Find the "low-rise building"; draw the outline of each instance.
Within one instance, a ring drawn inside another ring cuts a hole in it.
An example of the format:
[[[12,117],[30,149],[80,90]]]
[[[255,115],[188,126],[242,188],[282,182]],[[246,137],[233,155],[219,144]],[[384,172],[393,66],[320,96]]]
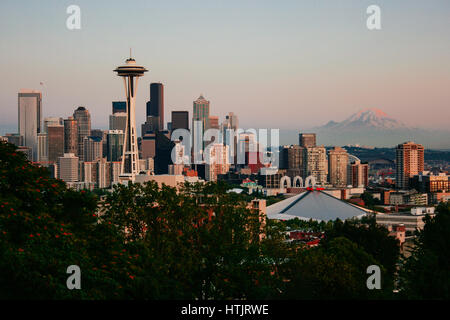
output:
[[[411,212],[400,212],[385,214],[376,214],[376,223],[384,226],[388,229],[398,225],[404,225],[406,231],[410,231],[413,232],[417,230],[422,230],[425,224],[423,220],[427,214],[434,218],[434,208],[426,207],[421,208],[415,208],[411,209]]]

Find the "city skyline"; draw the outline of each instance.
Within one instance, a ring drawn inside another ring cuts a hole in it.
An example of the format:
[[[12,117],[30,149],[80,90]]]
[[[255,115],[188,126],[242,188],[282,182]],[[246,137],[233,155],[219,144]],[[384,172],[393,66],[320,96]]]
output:
[[[440,40],[450,24],[445,18],[450,10],[450,5],[442,0],[439,7],[413,0],[406,5],[378,1],[383,13],[383,29],[370,32],[365,26],[367,1],[351,1],[347,4],[335,4],[330,1],[320,4],[287,2],[277,9],[272,1],[263,2],[255,10],[251,2],[243,4],[206,3],[201,1],[189,7],[184,3],[170,4],[155,4],[136,1],[135,8],[137,15],[148,15],[148,19],[124,20],[123,26],[136,29],[136,35],[124,45],[116,43],[113,38],[123,33],[115,22],[122,7],[118,4],[78,2],[83,16],[81,30],[70,31],[65,28],[65,4],[46,5],[30,4],[26,6],[8,1],[2,3],[2,26],[8,29],[0,56],[1,63],[16,64],[21,77],[7,77],[13,71],[7,68],[2,83],[0,99],[3,115],[0,125],[12,127],[17,120],[17,93],[22,87],[42,91],[43,118],[51,116],[65,117],[77,106],[84,106],[91,111],[94,127],[107,128],[112,101],[123,100],[121,86],[108,71],[126,56],[131,46],[135,57],[150,69],[152,75],[139,84],[136,106],[136,122],[145,122],[145,102],[149,99],[147,86],[154,81],[165,84],[165,118],[170,119],[171,112],[177,110],[191,110],[191,102],[203,92],[221,121],[229,111],[239,114],[242,127],[260,127],[301,130],[324,124],[331,120],[339,121],[361,109],[376,107],[410,125],[444,129],[449,115],[450,94],[444,89],[450,84],[449,44]],[[23,16],[20,25],[5,14],[9,10],[19,10]],[[210,28],[203,28],[201,22],[188,22],[196,12]],[[235,23],[227,29],[227,18]],[[335,52],[329,55],[330,46]],[[274,107],[278,117],[273,117]]]

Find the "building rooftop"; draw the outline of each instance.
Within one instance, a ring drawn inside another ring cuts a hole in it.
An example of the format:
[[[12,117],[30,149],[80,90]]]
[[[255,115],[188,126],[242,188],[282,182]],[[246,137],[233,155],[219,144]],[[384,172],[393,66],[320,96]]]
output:
[[[356,217],[360,217],[372,212],[372,211],[352,204],[339,199],[324,192],[315,190],[313,191],[309,190],[292,197],[284,200],[267,207],[267,218],[272,219],[287,220],[297,218],[304,220],[314,219],[312,220],[325,221],[339,219],[343,220]]]

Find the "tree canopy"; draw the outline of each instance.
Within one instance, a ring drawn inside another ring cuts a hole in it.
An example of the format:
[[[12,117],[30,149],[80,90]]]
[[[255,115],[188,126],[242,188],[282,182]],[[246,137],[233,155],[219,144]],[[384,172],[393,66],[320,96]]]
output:
[[[224,183],[186,184],[177,189],[154,183],[118,185],[101,200],[98,195],[87,190],[77,191],[68,188],[63,181],[50,178],[47,170],[33,165],[13,145],[0,142],[0,299],[334,299],[391,298],[399,254],[398,242],[373,221],[289,222],[266,221],[259,211],[249,206],[249,196],[226,192],[231,188]],[[449,243],[449,207],[442,205],[436,218],[427,220],[425,230],[419,235],[417,252],[404,264],[402,292],[413,297],[448,297]],[[300,242],[286,242],[286,230],[304,228],[325,232],[325,238],[318,247],[308,247]],[[373,264],[381,266],[382,290],[368,290],[366,286],[366,268]],[[69,290],[66,285],[67,269],[72,264],[81,268],[81,290]]]

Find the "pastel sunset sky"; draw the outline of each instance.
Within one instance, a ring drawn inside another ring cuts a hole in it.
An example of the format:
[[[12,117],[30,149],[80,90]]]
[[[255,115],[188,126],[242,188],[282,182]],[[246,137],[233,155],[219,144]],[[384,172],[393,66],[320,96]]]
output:
[[[0,27],[1,37],[0,60],[2,73],[0,79],[0,125],[17,125],[17,93],[22,88],[41,90],[43,94],[43,116],[69,116],[80,104],[90,109],[94,127],[107,128],[112,100],[124,100],[123,82],[112,71],[128,57],[130,46],[137,62],[150,70],[139,82],[137,104],[137,125],[144,121],[145,103],[149,98],[149,82],[162,82],[165,86],[165,117],[169,122],[171,110],[188,110],[192,116],[192,102],[202,93],[211,103],[211,114],[219,116],[221,121],[229,110],[237,113],[242,127],[261,127],[295,129],[323,124],[331,120],[340,121],[360,109],[377,108],[410,125],[443,128],[449,127],[450,111],[450,1],[334,0],[241,0],[213,1],[209,0],[161,1],[142,0],[124,1],[89,0],[49,1],[1,0],[0,5]],[[367,7],[372,4],[381,6],[382,30],[370,32],[366,27]],[[66,9],[71,3],[81,7],[81,30],[67,30],[66,25]]]

